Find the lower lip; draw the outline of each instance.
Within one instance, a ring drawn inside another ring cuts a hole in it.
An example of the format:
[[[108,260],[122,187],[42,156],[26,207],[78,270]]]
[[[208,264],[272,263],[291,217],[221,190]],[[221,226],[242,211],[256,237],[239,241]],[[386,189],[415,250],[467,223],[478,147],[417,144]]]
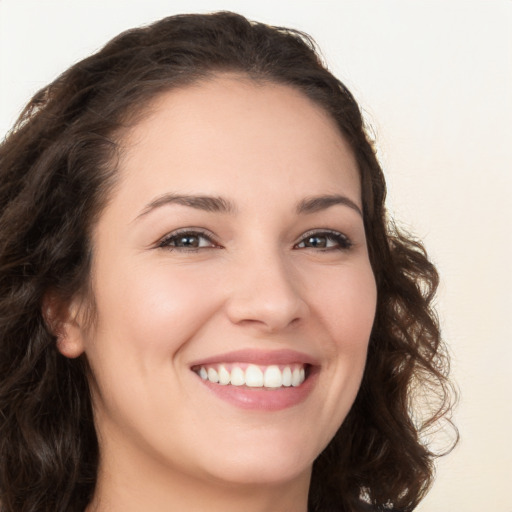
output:
[[[249,388],[244,386],[222,385],[214,383],[202,379],[198,376],[201,381],[210,391],[223,400],[239,408],[252,410],[271,411],[275,411],[285,409],[299,404],[305,400],[311,392],[315,384],[317,375],[316,372],[311,372],[307,379],[299,387],[261,388]]]

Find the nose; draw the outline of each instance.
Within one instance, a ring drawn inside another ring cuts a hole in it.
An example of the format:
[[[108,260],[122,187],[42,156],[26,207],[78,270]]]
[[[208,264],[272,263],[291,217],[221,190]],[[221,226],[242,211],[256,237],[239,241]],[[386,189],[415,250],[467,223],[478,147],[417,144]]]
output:
[[[297,324],[304,320],[309,309],[300,289],[300,280],[290,264],[277,254],[263,253],[259,251],[256,255],[242,257],[242,261],[237,266],[237,271],[233,273],[233,282],[231,288],[231,293],[227,303],[227,313],[230,321],[238,325],[249,325],[268,333],[281,331],[292,325]]]

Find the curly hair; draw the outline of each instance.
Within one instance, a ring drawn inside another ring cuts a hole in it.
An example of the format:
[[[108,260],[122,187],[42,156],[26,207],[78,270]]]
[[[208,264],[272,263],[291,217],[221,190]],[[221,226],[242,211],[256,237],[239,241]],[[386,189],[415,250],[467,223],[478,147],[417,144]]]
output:
[[[365,227],[371,263],[378,287],[377,309],[361,388],[350,412],[333,439],[314,463],[309,498],[310,512],[332,510],[362,511],[361,498],[382,510],[412,511],[429,489],[433,478],[435,453],[429,447],[424,435],[450,411],[452,395],[448,375],[448,360],[432,303],[439,277],[420,242],[402,233],[387,219],[385,207],[386,184],[357,103],[346,87],[327,70],[311,38],[299,31],[250,22],[238,14],[224,12],[212,14],[170,16],[151,25],[121,33],[97,53],[76,64],[34,96],[0,147],[0,511],[5,512],[82,512],[95,491],[99,457],[85,358],[67,359],[56,350],[56,337],[44,316],[44,299],[50,291],[66,299],[88,290],[91,259],[90,232],[116,185],[116,169],[122,137],[159,93],[181,87],[223,72],[233,72],[258,80],[287,85],[298,90],[325,109],[336,122],[355,155],[360,174]],[[417,401],[432,395],[434,406],[418,417]]]

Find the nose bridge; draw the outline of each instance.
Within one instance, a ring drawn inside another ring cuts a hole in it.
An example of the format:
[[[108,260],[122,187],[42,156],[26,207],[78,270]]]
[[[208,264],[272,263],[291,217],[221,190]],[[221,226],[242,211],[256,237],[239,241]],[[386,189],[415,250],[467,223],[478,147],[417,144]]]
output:
[[[300,291],[300,284],[291,264],[276,246],[271,247],[267,246],[250,251],[245,251],[238,256],[236,264],[237,270],[234,274],[234,281],[231,288],[232,292],[228,304],[228,315],[233,323],[251,323],[269,331],[273,331],[282,329],[302,318],[308,309]]]

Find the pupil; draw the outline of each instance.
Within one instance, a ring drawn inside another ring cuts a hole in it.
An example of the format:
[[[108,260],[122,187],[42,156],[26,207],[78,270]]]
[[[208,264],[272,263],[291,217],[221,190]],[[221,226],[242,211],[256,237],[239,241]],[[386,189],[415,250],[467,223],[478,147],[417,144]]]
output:
[[[325,237],[320,237],[316,236],[314,237],[310,237],[308,240],[309,245],[313,247],[326,247],[326,242]]]
[[[190,246],[197,247],[198,243],[198,239],[197,236],[196,236],[188,235],[190,236],[185,236],[181,237],[179,241],[179,245],[184,246]]]

